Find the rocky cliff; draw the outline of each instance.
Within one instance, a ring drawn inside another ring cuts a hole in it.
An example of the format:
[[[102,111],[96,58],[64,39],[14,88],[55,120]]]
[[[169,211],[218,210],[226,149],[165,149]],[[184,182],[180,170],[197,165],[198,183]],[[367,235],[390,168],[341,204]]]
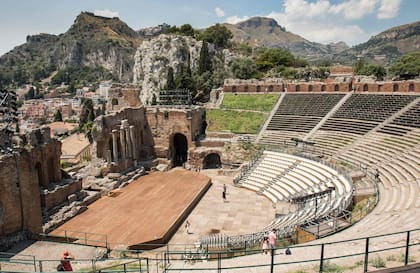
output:
[[[167,83],[168,68],[172,67],[174,77],[180,74],[183,69],[187,69],[193,74],[197,71],[200,54],[201,49],[203,45],[203,41],[198,41],[193,38],[188,36],[170,35],[163,34],[159,36],[143,42],[137,50],[134,60],[134,66],[133,70],[134,84],[141,86],[141,93],[140,97],[143,104],[150,105],[154,94],[159,102],[158,94],[160,90],[164,89]],[[224,63],[229,61],[224,59],[227,51],[218,51],[212,44],[208,44],[208,51],[209,55],[212,59],[213,66],[215,70],[226,68]]]
[[[355,46],[347,50],[343,51],[340,55],[336,55],[334,59],[343,63],[355,61],[358,58],[362,58],[369,62],[374,62],[383,65],[388,65],[403,55],[412,52],[420,50],[420,21],[409,24],[402,25],[384,31],[372,37],[366,42]]]

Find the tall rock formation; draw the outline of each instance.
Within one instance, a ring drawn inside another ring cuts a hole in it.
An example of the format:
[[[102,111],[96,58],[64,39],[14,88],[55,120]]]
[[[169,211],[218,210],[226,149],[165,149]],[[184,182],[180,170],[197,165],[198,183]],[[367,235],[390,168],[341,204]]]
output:
[[[143,104],[150,105],[153,99],[154,94],[159,102],[158,94],[160,90],[164,89],[167,83],[168,68],[171,67],[175,78],[178,76],[182,69],[189,69],[192,73],[197,72],[200,52],[204,42],[198,41],[193,38],[188,36],[172,35],[163,34],[159,36],[143,42],[137,50],[134,60],[134,67],[133,71],[134,83],[141,87],[141,93],[140,97]],[[223,52],[218,52],[212,44],[208,44],[208,51],[213,63],[213,67],[218,69],[216,63],[224,62],[224,56]],[[220,69],[224,69],[224,63]]]

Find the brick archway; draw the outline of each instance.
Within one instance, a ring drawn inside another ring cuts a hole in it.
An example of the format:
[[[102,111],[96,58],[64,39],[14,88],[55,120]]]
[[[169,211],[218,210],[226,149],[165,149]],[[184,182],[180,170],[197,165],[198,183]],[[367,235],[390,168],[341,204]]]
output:
[[[206,155],[203,160],[203,169],[214,169],[221,168],[222,164],[221,163],[220,155],[217,153],[210,153]]]
[[[172,167],[181,166],[188,160],[188,142],[187,138],[184,134],[180,133],[176,133],[172,136],[171,141],[172,161]]]

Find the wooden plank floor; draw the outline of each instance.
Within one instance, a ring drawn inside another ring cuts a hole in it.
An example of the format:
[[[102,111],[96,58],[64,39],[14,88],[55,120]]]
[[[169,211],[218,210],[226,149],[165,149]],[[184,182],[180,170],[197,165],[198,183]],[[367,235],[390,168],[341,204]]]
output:
[[[158,241],[168,236],[168,232],[176,232],[176,225],[180,223],[193,207],[193,203],[207,188],[210,184],[210,178],[200,173],[188,171],[181,169],[174,169],[163,173],[157,172],[141,177],[136,181],[121,189],[113,191],[113,197],[107,196],[103,197],[89,206],[88,210],[70,220],[49,234],[51,235],[63,236],[65,230],[70,231],[86,232],[107,235],[107,240],[112,248],[118,245],[125,245],[130,246],[153,241]],[[68,236],[75,233],[67,232]]]

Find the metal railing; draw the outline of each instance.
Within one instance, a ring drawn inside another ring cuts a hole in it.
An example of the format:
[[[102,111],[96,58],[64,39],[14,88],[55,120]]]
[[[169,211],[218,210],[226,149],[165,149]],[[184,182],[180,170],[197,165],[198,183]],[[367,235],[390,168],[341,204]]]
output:
[[[420,229],[411,230],[367,237],[356,238],[345,240],[312,244],[289,245],[297,241],[278,241],[276,249],[271,250],[268,255],[263,255],[261,247],[244,249],[229,249],[221,251],[210,251],[201,247],[180,251],[173,251],[163,250],[153,255],[149,252],[133,252],[125,258],[103,259],[76,259],[71,261],[75,272],[148,272],[152,273],[171,272],[241,272],[245,269],[252,269],[256,272],[284,272],[294,270],[314,269],[319,272],[332,272],[330,267],[338,268],[340,272],[352,267],[351,272],[367,272],[382,267],[391,268],[415,263],[420,249]],[[61,260],[37,260],[32,257],[7,256],[3,253],[0,260],[0,272],[28,273],[33,272],[56,272],[56,266]],[[31,267],[21,270],[14,265],[28,263]],[[291,249],[291,255],[284,255],[287,248]],[[248,254],[248,258],[230,259],[240,257]],[[294,240],[302,240],[303,236]]]

